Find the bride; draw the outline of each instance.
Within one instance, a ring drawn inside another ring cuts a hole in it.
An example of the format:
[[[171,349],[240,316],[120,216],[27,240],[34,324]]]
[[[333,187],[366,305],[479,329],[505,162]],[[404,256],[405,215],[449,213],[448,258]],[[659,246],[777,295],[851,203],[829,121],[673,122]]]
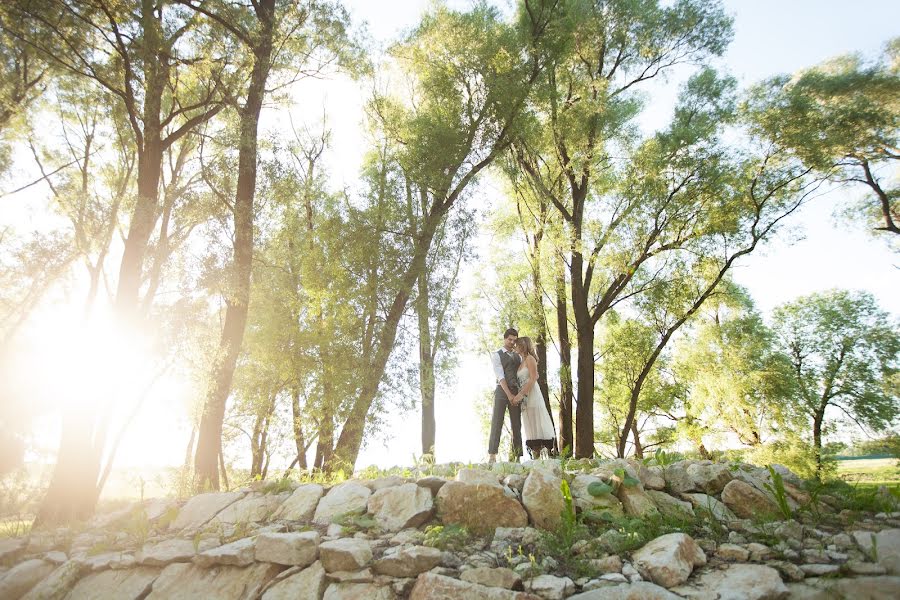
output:
[[[527,337],[519,337],[515,343],[515,349],[522,359],[517,375],[520,390],[513,400],[515,404],[521,404],[521,415],[526,445],[532,458],[547,458],[552,449],[555,436],[554,426],[547,408],[540,388],[537,384],[537,357],[531,339]]]

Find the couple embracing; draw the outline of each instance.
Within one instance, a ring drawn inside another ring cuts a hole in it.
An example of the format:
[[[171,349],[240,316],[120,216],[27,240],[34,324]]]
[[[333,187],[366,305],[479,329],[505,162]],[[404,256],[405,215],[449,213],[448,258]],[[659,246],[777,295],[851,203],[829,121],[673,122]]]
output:
[[[537,358],[531,338],[518,336],[517,330],[510,328],[504,334],[503,347],[490,355],[497,384],[495,391],[489,443],[489,463],[496,462],[504,414],[509,409],[513,449],[517,458],[522,456],[522,438],[521,429],[524,424],[526,445],[532,458],[546,458],[554,447],[555,429],[538,383]]]

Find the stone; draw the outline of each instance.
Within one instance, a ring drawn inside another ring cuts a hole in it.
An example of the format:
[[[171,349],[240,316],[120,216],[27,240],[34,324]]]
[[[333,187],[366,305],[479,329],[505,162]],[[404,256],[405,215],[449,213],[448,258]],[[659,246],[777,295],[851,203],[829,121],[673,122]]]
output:
[[[128,553],[117,551],[88,556],[79,555],[73,556],[73,560],[75,560],[84,566],[86,570],[95,571],[103,570],[111,568],[127,568],[138,563],[134,556]],[[189,557],[183,560],[191,560]],[[193,544],[190,549],[193,550]]]
[[[193,559],[197,553],[211,549],[219,545],[219,540],[212,538],[202,539],[196,547],[193,540],[174,538],[155,543],[147,543],[137,554],[135,558],[138,563],[149,566],[165,566],[175,562],[187,562]]]
[[[850,573],[854,575],[883,575],[887,573],[887,571],[885,567],[877,563],[854,561],[848,561],[845,565],[845,569]]]
[[[654,490],[646,490],[647,494],[654,503],[660,512],[666,517],[680,519],[692,519],[694,516],[693,507],[691,503],[676,498],[665,492]]]
[[[340,583],[371,583],[375,581],[375,577],[369,568],[356,571],[337,571],[326,573],[326,580],[329,584],[333,582]]]
[[[288,576],[280,576],[262,593],[261,600],[321,600],[326,586],[325,571],[321,563],[317,561],[311,565],[293,573]]]
[[[254,562],[255,556],[255,549],[256,539],[253,537],[246,537],[221,546],[200,552],[194,557],[193,561],[200,566],[205,567],[210,567],[214,565],[248,566]]]
[[[496,587],[488,587],[432,573],[424,573],[419,575],[409,597],[409,600],[447,600],[459,598],[469,600],[541,600],[540,596],[525,592],[519,592]]]
[[[736,516],[721,502],[715,498],[706,494],[700,493],[687,493],[682,496],[690,502],[694,507],[707,512],[719,521],[728,521],[735,520]]]
[[[522,578],[516,573],[510,569],[502,567],[497,568],[479,567],[463,571],[460,575],[460,580],[488,587],[495,587],[512,590],[519,590],[523,589]]]
[[[74,560],[70,560],[57,568],[30,589],[26,594],[22,596],[22,600],[61,600],[68,594],[85,570],[81,564]]]
[[[22,596],[57,568],[53,563],[38,559],[30,559],[14,566],[0,577],[0,598],[18,598]]]
[[[330,583],[326,589],[322,600],[394,600],[396,596],[391,585],[380,585],[373,583]]]
[[[349,571],[356,571],[371,563],[373,555],[369,541],[356,539],[339,539],[320,543],[319,548],[319,558],[326,572]]]
[[[639,582],[603,587],[571,596],[567,600],[680,600],[680,597],[657,585],[650,582]]]
[[[748,564],[733,564],[724,569],[709,571],[701,574],[691,585],[679,586],[671,590],[677,594],[690,598],[724,600],[780,600],[787,597],[788,591],[776,570],[768,566]]]
[[[25,551],[29,541],[25,538],[21,538],[9,537],[0,539],[0,564],[9,564],[15,562]]]
[[[519,474],[511,474],[503,479],[503,485],[518,492],[520,494],[522,493],[526,479],[526,476]]]
[[[198,598],[214,598],[218,600],[254,600],[264,586],[281,571],[282,567],[267,563],[257,563],[247,567],[217,566],[210,568],[203,568],[189,563],[177,563],[167,566],[154,582],[147,600],[192,600]]]
[[[48,562],[58,566],[62,564],[68,560],[68,557],[65,552],[59,551],[52,551],[45,554],[43,558]]]
[[[209,523],[237,524],[242,523],[257,523],[269,520],[287,498],[288,494],[250,494],[229,505],[217,514]]]
[[[722,492],[727,483],[733,480],[733,476],[728,465],[716,463],[708,464],[697,463],[687,466],[687,473],[693,483],[693,489],[697,490],[710,495],[717,495]]]
[[[805,579],[806,575],[800,567],[794,563],[783,560],[781,561],[772,561],[768,563],[768,566],[775,568],[780,574],[783,580],[795,582],[803,581]]]
[[[622,503],[624,513],[629,516],[638,517],[646,517],[659,512],[651,497],[639,486],[632,486],[620,485],[617,490],[616,495]]]
[[[311,483],[298,486],[293,492],[281,505],[272,516],[273,519],[308,521],[312,519],[318,504],[324,493],[324,487],[318,484]]]
[[[595,559],[591,559],[590,562],[591,567],[597,572],[602,574],[617,573],[621,573],[623,566],[621,558],[617,555],[611,555],[604,558]]]
[[[684,461],[663,467],[663,475],[666,485],[665,489],[673,494],[679,494],[691,491],[694,485],[693,480],[686,470],[691,463]]]
[[[562,479],[549,470],[539,468],[531,471],[527,477],[522,492],[522,502],[533,525],[538,528],[553,531],[561,525],[561,513],[565,510],[565,505],[561,490]]]
[[[362,514],[366,511],[368,499],[371,495],[369,488],[355,481],[346,481],[330,489],[326,495],[320,500],[314,514],[313,521],[318,524],[327,525],[331,523],[335,517],[351,513]]]
[[[395,475],[390,475],[392,476],[383,477],[376,479],[362,482],[374,493],[380,490],[398,486],[408,483],[408,479]]]
[[[434,476],[430,476],[418,480],[415,484],[430,490],[433,496],[437,494],[440,489],[447,481],[446,479]]]
[[[812,576],[816,577],[834,574],[840,572],[840,567],[837,565],[816,563],[812,564],[804,564],[799,566],[806,576]]]
[[[750,556],[750,551],[740,545],[727,543],[724,543],[719,545],[716,551],[716,556],[722,560],[736,562],[744,562],[748,560]]]
[[[575,476],[570,486],[570,490],[573,497],[573,502],[575,506],[583,511],[594,511],[598,513],[608,512],[611,516],[620,517],[624,515],[624,510],[621,502],[616,496],[611,493],[603,494],[599,496],[593,496],[588,491],[589,486],[593,483],[605,483],[599,476],[582,474]]]
[[[777,513],[778,509],[774,502],[765,494],[747,483],[734,479],[727,483],[721,493],[721,500],[736,516],[743,518],[753,518]]]
[[[437,515],[443,524],[460,524],[477,531],[501,527],[525,527],[528,522],[528,514],[517,499],[506,496],[500,484],[492,485],[484,483],[473,484],[454,481],[446,483],[439,491],[436,498]]]
[[[242,498],[244,494],[240,492],[216,492],[197,495],[193,497],[182,507],[174,521],[170,525],[171,530],[191,530],[200,528],[228,506]]]
[[[285,565],[305,567],[313,563],[318,558],[318,549],[320,538],[319,533],[314,531],[306,532],[282,533],[261,533],[256,539],[255,559],[258,561]]]
[[[888,574],[895,575],[900,574],[900,529],[886,529],[875,533],[871,532],[855,531],[851,534],[864,552],[887,570]]]
[[[150,567],[138,567],[133,569],[123,570],[109,570],[90,574],[80,579],[66,598],[66,600],[105,600],[111,598],[126,600],[137,600],[145,597],[150,591],[153,583],[162,571],[158,568]]]
[[[887,577],[859,577],[851,579],[823,580],[823,587],[836,594],[837,598],[845,598],[855,600],[896,600],[900,595],[900,577],[891,576]]]
[[[658,465],[648,467],[642,463],[637,463],[638,478],[645,490],[653,490],[660,491],[665,489],[666,484],[663,467]]]
[[[367,508],[381,528],[387,531],[399,531],[406,528],[418,527],[430,519],[434,510],[432,494],[427,488],[421,487],[413,483],[406,483],[396,486],[383,488],[376,491],[368,498]]]
[[[575,585],[572,579],[565,577],[561,577],[545,574],[533,578],[525,582],[525,589],[547,600],[562,600],[573,593],[575,589]]]
[[[373,564],[374,573],[396,577],[414,577],[439,565],[442,557],[441,551],[436,548],[421,546],[411,546],[400,550],[391,554],[387,554]]]
[[[643,578],[647,579],[660,586],[671,588],[685,582],[691,574],[694,568],[706,564],[707,560],[705,554],[694,541],[691,537],[683,533],[670,533],[654,539],[635,552],[632,557],[633,564]]]
[[[466,468],[458,470],[455,481],[463,483],[476,484],[482,484],[500,486],[500,482],[497,475],[493,472],[480,469]]]

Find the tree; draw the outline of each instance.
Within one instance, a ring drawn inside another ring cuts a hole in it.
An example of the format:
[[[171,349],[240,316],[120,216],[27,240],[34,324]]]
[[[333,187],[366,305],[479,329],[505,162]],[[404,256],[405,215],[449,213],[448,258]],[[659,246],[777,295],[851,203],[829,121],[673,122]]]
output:
[[[817,477],[822,473],[822,437],[829,421],[847,418],[864,430],[884,431],[900,413],[900,388],[898,384],[900,345],[897,322],[879,308],[873,296],[869,293],[832,290],[803,297],[779,307],[774,311],[774,325],[782,349],[790,357],[793,374],[798,390],[794,410],[811,422]]]
[[[773,77],[756,86],[750,95],[749,106],[756,113],[759,126],[783,144],[792,148],[803,161],[829,176],[835,182],[862,185],[869,193],[860,212],[873,224],[875,231],[900,235],[900,188],[891,179],[900,159],[900,108],[896,100],[900,93],[900,37],[889,42],[879,61],[869,64],[856,55],[843,56],[794,74]]]

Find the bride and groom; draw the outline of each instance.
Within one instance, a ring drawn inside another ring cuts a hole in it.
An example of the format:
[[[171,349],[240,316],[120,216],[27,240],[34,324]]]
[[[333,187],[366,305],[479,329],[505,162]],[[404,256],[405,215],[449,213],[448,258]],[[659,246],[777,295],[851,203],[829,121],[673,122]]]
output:
[[[497,383],[495,391],[488,453],[490,463],[495,463],[505,411],[509,409],[513,449],[517,458],[522,456],[522,438],[521,429],[524,424],[526,445],[532,458],[546,458],[554,447],[555,429],[538,383],[537,357],[530,337],[518,337],[517,330],[510,328],[504,334],[503,347],[491,354],[492,364]]]

